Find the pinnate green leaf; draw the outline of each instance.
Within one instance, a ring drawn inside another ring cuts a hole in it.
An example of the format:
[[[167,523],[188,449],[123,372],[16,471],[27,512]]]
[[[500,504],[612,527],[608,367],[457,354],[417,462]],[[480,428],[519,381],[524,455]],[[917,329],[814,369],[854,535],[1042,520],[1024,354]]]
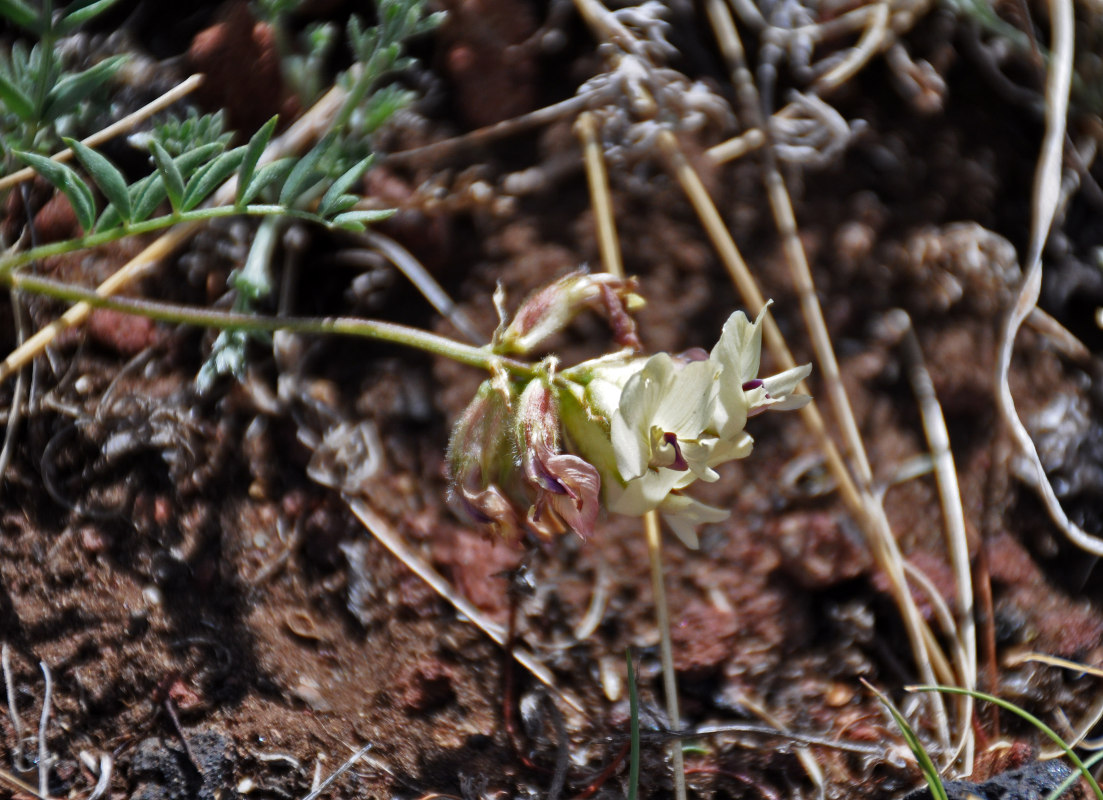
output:
[[[180,211],[185,187],[183,177],[179,167],[160,143],[155,140],[150,140],[150,147],[159,173],[162,177],[167,195],[172,208],[176,211]]]
[[[246,145],[246,151],[238,172],[238,181],[236,205],[240,206],[246,203],[245,198],[249,192],[256,173],[257,165],[275,130],[278,120],[278,116],[273,116],[254,134]]]
[[[198,205],[231,176],[241,163],[246,153],[246,148],[242,146],[222,154],[199,169],[188,182],[184,192],[181,206],[184,211],[190,210]]]
[[[86,231],[91,229],[95,220],[96,209],[92,190],[75,171],[66,165],[40,155],[27,152],[17,151],[13,153],[25,164],[43,176],[69,199],[81,227]]]
[[[323,196],[319,204],[318,213],[323,217],[328,218],[345,211],[357,202],[358,198],[346,193],[363,175],[372,164],[374,157],[368,156],[338,177]]]
[[[121,171],[103,155],[75,140],[65,137],[64,141],[73,151],[79,161],[108,200],[116,209],[123,221],[129,223],[133,216],[126,181]]]

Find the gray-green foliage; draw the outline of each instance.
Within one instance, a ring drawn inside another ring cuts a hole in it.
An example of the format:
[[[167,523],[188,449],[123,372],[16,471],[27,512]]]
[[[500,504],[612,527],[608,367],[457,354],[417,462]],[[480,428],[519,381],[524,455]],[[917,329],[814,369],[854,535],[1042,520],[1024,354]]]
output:
[[[274,117],[244,145],[229,150],[219,142],[206,143],[173,157],[155,137],[148,140],[155,171],[129,185],[120,169],[101,154],[70,138],[65,139],[89,180],[72,167],[32,152],[16,151],[15,156],[34,169],[68,198],[84,231],[104,235],[145,223],[167,198],[172,212],[158,220],[168,225],[188,215],[200,219],[212,209],[200,210],[199,206],[236,172],[239,185],[235,202],[222,207],[245,213],[272,210],[273,206],[257,206],[250,202],[267,187],[280,186],[275,209],[331,227],[362,232],[365,224],[381,218],[378,211],[348,211],[358,198],[345,192],[361,177],[371,161],[362,161],[337,178],[316,212],[295,208],[302,195],[325,176],[313,168],[326,148],[320,144],[296,163],[284,159],[257,170],[257,164],[276,126]],[[93,186],[110,202],[100,210]]]
[[[200,114],[193,108],[189,108],[184,117],[172,115],[158,121],[150,132],[132,137],[132,142],[139,144],[148,139],[153,138],[173,157],[178,156],[187,151],[212,143],[226,148],[233,139],[234,133],[225,129],[225,114],[221,110],[213,114]]]
[[[0,53],[0,140],[6,156],[15,150],[44,153],[54,150],[62,134],[77,132],[78,122],[125,61],[125,56],[108,57],[83,70],[73,70],[57,44],[60,39],[71,34],[82,24],[113,5],[118,0],[79,0],[68,5],[64,10],[54,13],[50,2],[44,3],[42,8],[35,8],[19,0],[0,0],[0,15],[38,40],[32,45],[18,40]]]
[[[434,28],[442,15],[425,15],[426,0],[377,0],[378,25],[367,27],[355,16],[348,23],[348,42],[354,64],[335,78],[347,93],[326,134],[306,155],[263,163],[263,155],[277,127],[274,117],[241,146],[231,148],[232,135],[224,130],[221,115],[195,115],[164,121],[130,141],[149,150],[150,173],[131,182],[109,158],[71,138],[63,139],[76,157],[75,167],[46,158],[48,138],[40,135],[54,121],[83,102],[117,70],[121,60],[112,58],[82,72],[66,74],[49,43],[116,0],[76,0],[60,15],[51,15],[49,5],[40,13],[19,0],[0,0],[0,13],[41,39],[29,48],[17,43],[6,61],[0,58],[0,100],[7,115],[0,121],[0,134],[10,155],[34,169],[67,197],[85,234],[81,238],[0,260],[0,278],[38,256],[96,246],[125,236],[156,230],[181,221],[200,221],[235,213],[267,216],[261,231],[272,241],[281,217],[293,217],[340,229],[358,232],[392,212],[356,210],[355,186],[371,164],[371,134],[412,97],[409,92],[382,83],[387,76],[415,63],[406,53],[406,39]],[[254,248],[245,266],[230,276],[236,311],[251,313],[271,294],[270,248]],[[207,386],[220,374],[242,375],[248,336],[240,331],[221,336],[199,378]],[[307,31],[306,53],[297,64],[300,71],[319,66],[333,44],[334,32],[317,27]],[[278,26],[297,6],[297,0],[258,0],[255,10]],[[209,205],[215,191],[234,175],[237,179],[236,196]]]
[[[319,199],[317,212],[337,225],[363,225],[378,213],[351,210],[358,198],[348,192],[371,164],[371,135],[414,97],[412,93],[394,85],[381,86],[382,81],[394,72],[412,67],[416,61],[406,54],[407,40],[436,28],[443,14],[425,15],[426,0],[376,0],[378,25],[368,27],[355,15],[350,18],[347,31],[348,44],[354,60],[352,66],[335,79],[347,95],[328,132],[313,149],[294,164],[270,165],[269,171],[283,170],[283,182],[277,202],[288,205]],[[286,18],[298,8],[300,0],[257,0],[254,11],[272,26],[279,44],[285,77],[305,104],[322,92],[317,82],[319,71],[335,41],[335,30],[329,25],[309,27],[301,41],[301,52],[297,52],[287,43]],[[255,254],[262,249],[255,245],[244,267],[231,275],[230,283],[237,293],[234,304],[235,311],[252,312],[271,292],[270,258]],[[242,331],[225,331],[217,337],[211,356],[199,374],[200,389],[209,387],[220,374],[242,375],[246,361],[245,350],[249,336]]]

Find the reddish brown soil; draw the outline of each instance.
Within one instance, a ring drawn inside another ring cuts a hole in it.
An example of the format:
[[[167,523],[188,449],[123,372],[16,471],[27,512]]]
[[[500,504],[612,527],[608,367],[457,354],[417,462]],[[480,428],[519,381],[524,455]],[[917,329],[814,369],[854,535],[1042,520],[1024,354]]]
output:
[[[370,343],[315,339],[252,347],[248,380],[196,396],[193,380],[213,336],[97,313],[83,334],[65,336],[39,364],[0,505],[0,638],[10,646],[13,699],[25,738],[0,714],[5,770],[36,784],[34,734],[43,702],[42,662],[53,676],[52,712],[46,729],[54,796],[86,797],[95,782],[79,753],[113,755],[112,798],[302,797],[366,743],[371,752],[328,791],[337,798],[545,796],[560,752],[570,754],[563,797],[579,796],[622,751],[629,716],[623,652],[630,646],[638,661],[645,730],[665,726],[646,547],[636,519],[604,518],[591,542],[566,537],[532,551],[490,540],[449,510],[444,455],[449,429],[483,377],[467,367]],[[1024,468],[997,420],[993,383],[999,326],[1013,294],[1015,249],[1024,252],[1040,121],[995,92],[965,54],[939,61],[949,86],[944,109],[926,114],[901,98],[880,58],[830,99],[846,119],[868,123],[844,154],[822,169],[788,170],[796,211],[844,378],[878,481],[888,483],[927,447],[901,353],[879,324],[893,307],[910,312],[951,434],[978,583],[990,583],[994,617],[981,617],[983,686],[1051,720],[1080,720],[1101,691],[1096,679],[1034,665],[1005,666],[1004,657],[1024,649],[1103,664],[1103,601],[1096,562],[1067,544],[1019,476]],[[884,798],[921,781],[886,755],[900,740],[861,678],[906,701],[900,687],[917,680],[898,615],[857,527],[825,482],[817,445],[796,414],[753,418],[755,453],[696,494],[734,511],[729,522],[703,528],[700,552],[666,542],[667,581],[685,726],[757,721],[755,703],[798,732],[886,748],[879,756],[812,748],[831,798]],[[401,212],[381,229],[415,252],[489,338],[497,282],[515,305],[529,291],[599,255],[580,156],[570,121],[428,162],[382,162],[366,186]],[[546,53],[529,39],[543,20],[543,4],[513,0],[453,1],[447,27],[417,46],[424,103],[380,139],[393,152],[512,116],[568,96],[600,67],[593,41],[569,10],[551,15],[564,46]],[[1103,243],[1091,192],[1074,197],[1052,248],[1043,306],[1092,350],[1090,364],[1073,363],[1046,335],[1028,327],[1019,337],[1011,387],[1076,520],[1100,529],[1099,333],[1089,318],[1103,297],[1094,251]],[[623,259],[649,301],[638,320],[649,350],[709,347],[739,300],[696,217],[656,156],[611,175]],[[534,588],[518,600],[517,633],[585,712],[561,704],[396,559],[353,516],[339,493],[307,476],[313,456],[316,470],[345,481],[493,621],[508,620],[508,572],[524,560]],[[753,156],[704,174],[799,361],[812,352]],[[814,791],[791,746],[760,734],[701,737],[688,756],[694,797],[809,797]],[[331,254],[348,244],[312,231],[292,304],[294,313],[377,316],[455,334],[398,275],[362,292]],[[245,252],[241,227],[213,226],[137,288],[149,296],[202,304],[217,298]],[[905,555],[951,600],[954,594],[936,488],[930,474],[888,488],[884,506]],[[220,37],[236,37],[264,56],[272,41],[241,23],[241,6],[227,2],[181,48],[200,69]],[[683,8],[675,16],[680,68],[730,93],[704,22],[688,23]],[[380,468],[354,482],[365,455],[312,451],[340,424],[369,424],[379,436]],[[916,55],[969,39],[967,25],[938,10],[905,37]],[[566,363],[600,353],[610,341],[601,321],[586,317],[555,343]],[[661,740],[644,738],[642,793],[670,796]],[[121,251],[49,266],[59,277],[96,279],[133,253]],[[984,708],[977,719],[986,736],[1009,735],[1028,758],[1038,734]],[[291,102],[273,86],[264,96],[233,97],[238,120],[262,120]],[[534,191],[510,197],[501,186],[509,174],[545,167]],[[580,641],[574,634],[599,586],[608,596],[597,627]],[[595,790],[601,798],[625,795],[627,764]],[[35,326],[57,314],[53,303],[28,301]],[[684,146],[694,154],[719,140],[685,136]]]

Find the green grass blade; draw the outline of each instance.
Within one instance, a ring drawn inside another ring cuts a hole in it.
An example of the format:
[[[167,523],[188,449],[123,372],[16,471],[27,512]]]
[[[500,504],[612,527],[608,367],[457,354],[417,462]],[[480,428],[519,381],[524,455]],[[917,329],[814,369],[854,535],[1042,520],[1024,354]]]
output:
[[[1070,746],[1051,728],[1040,719],[1024,709],[1006,700],[980,691],[948,686],[912,686],[906,687],[909,691],[924,692],[939,692],[951,694],[966,695],[992,703],[1003,709],[1015,714],[1037,728],[1042,733],[1061,748],[1087,781],[1098,800],[1103,800],[1103,791],[1084,763]]]
[[[923,746],[914,730],[892,702],[886,695],[864,680],[862,682],[874,693],[889,712],[898,726],[905,741],[915,757],[920,768],[928,784],[932,798],[936,800],[948,800],[948,795],[937,768]]]
[[[1058,800],[1072,785],[1076,781],[1082,777],[1082,773],[1074,772],[1062,781],[1044,800]],[[1103,759],[1103,751],[1099,751],[1084,761],[1084,766],[1089,769],[1093,767]]]

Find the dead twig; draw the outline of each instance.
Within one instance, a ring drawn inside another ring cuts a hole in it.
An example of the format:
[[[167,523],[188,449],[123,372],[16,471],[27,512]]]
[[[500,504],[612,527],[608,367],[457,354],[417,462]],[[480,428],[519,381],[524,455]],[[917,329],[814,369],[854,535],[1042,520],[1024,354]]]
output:
[[[349,770],[371,749],[372,745],[369,743],[356,752],[329,776],[318,784],[303,800],[315,800],[335,781]]]

